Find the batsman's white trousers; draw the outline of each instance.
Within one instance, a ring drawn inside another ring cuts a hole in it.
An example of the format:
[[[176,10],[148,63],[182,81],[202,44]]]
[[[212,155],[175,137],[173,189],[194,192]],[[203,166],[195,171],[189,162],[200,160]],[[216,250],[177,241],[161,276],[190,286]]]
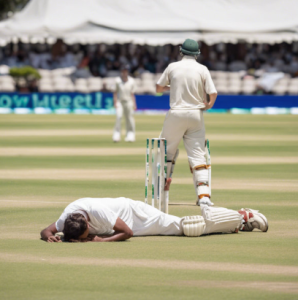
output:
[[[181,218],[172,215],[166,214],[151,206],[140,201],[136,201],[131,205],[133,218],[132,229],[134,236],[161,235],[183,235],[183,231],[181,222]],[[237,212],[237,211],[219,207],[213,207],[205,205],[201,206],[202,215],[206,223],[204,234],[217,233],[233,233],[242,225],[243,216]]]
[[[185,149],[186,149],[190,165],[193,169],[196,165],[197,166],[206,164],[205,153],[205,128],[204,124],[203,111],[199,110],[169,110],[166,116],[161,134],[161,137],[166,139],[168,147],[167,150],[167,156],[169,161],[173,159],[180,141],[183,138]]]
[[[116,115],[116,122],[114,130],[114,132],[121,132],[121,121],[124,113],[124,115],[126,123],[126,133],[131,132],[135,133],[135,125],[134,116],[133,118],[134,111],[133,102],[131,101],[119,101],[117,102]]]
[[[140,201],[135,201],[131,204],[133,220],[132,229],[134,236],[159,235],[183,235],[183,230],[181,224],[181,218],[171,215],[166,214],[151,206]]]

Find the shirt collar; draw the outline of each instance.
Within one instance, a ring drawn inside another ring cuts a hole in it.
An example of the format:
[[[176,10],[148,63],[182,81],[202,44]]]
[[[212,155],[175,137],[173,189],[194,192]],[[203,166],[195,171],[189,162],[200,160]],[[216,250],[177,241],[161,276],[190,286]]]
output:
[[[188,55],[184,55],[182,59],[183,60],[195,60],[197,59],[193,56]]]

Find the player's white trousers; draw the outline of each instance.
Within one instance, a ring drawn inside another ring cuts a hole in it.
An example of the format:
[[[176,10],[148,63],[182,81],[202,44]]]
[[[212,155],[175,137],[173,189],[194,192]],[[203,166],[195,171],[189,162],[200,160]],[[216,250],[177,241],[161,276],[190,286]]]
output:
[[[134,114],[133,102],[131,101],[119,101],[117,102],[116,115],[116,123],[114,128],[114,132],[118,132],[121,133],[121,121],[124,113],[124,115],[126,123],[126,133],[131,132],[135,133],[135,123],[133,114]]]
[[[135,236],[158,235],[183,235],[183,231],[181,222],[181,218],[171,215],[166,214],[151,206],[140,201],[133,201],[130,206],[132,210],[132,216],[133,220],[131,228]],[[243,221],[243,216],[236,211],[220,207],[213,207],[205,205],[201,205],[202,215],[206,223],[204,234],[217,233],[233,233],[240,227]]]
[[[161,134],[161,137],[167,139],[167,156],[169,161],[173,159],[179,144],[182,138],[183,138],[185,148],[187,152],[189,162],[191,167],[194,168],[195,166],[204,165],[206,164],[205,153],[205,128],[204,124],[203,111],[199,110],[169,110],[166,116]]]
[[[140,201],[134,201],[131,206],[133,213],[133,220],[132,229],[134,236],[159,235],[182,235],[183,233],[181,222],[181,218],[171,215],[166,214],[151,206]]]

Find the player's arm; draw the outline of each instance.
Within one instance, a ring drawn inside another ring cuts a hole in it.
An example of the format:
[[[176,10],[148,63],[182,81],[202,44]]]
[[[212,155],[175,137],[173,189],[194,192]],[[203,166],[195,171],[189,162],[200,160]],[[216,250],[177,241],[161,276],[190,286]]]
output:
[[[136,99],[134,93],[131,93],[131,96],[133,103],[134,110],[138,110],[137,109]]]
[[[205,106],[206,107],[202,110],[207,110],[212,108],[214,106],[217,96],[217,92],[213,81],[211,77],[211,75],[207,68],[205,68],[205,76],[204,85],[205,91],[207,95],[207,102],[204,102]]]
[[[132,231],[122,219],[118,218],[117,219],[115,225],[113,228],[114,232],[115,231],[113,235],[109,237],[101,237],[95,236],[90,240],[93,242],[106,242],[123,241],[128,239],[132,237],[133,236],[133,232]]]
[[[209,97],[208,96],[209,100],[208,98],[209,101],[205,103],[205,107],[204,110],[206,110],[211,109],[214,105],[217,97],[217,93],[213,93],[208,95]]]
[[[165,70],[158,81],[156,85],[156,93],[162,93],[170,90],[170,86],[169,71],[167,67]]]
[[[170,87],[168,86],[161,86],[157,84],[156,85],[156,93],[162,93],[170,90]]]
[[[48,228],[43,229],[40,233],[41,237],[44,241],[51,242],[61,242],[60,237],[54,235],[59,231],[57,231],[55,223],[52,224],[47,227]]]

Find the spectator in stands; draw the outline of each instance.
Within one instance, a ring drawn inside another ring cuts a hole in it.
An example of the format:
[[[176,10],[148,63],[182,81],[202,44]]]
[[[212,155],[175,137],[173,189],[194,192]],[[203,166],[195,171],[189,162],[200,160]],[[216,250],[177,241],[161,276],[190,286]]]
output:
[[[297,77],[298,75],[298,57],[296,56],[294,56],[291,62],[290,67],[290,73],[295,77]]]
[[[201,63],[214,70],[220,70],[225,71],[229,69],[233,71],[252,68],[258,69],[263,64],[267,64],[272,60],[274,63],[274,67],[281,71],[287,71],[294,75],[297,71],[297,46],[294,44],[280,44],[276,45],[258,44],[240,44],[231,46],[230,44],[218,44],[211,46],[202,43],[202,57],[198,59]],[[119,70],[121,64],[130,63],[133,72],[137,70],[139,74],[146,70],[152,73],[161,73],[170,62],[179,60],[178,46],[168,45],[161,47],[157,47],[134,45],[127,44],[123,45],[108,45],[100,44],[97,49],[90,57],[89,68],[91,73],[95,76],[105,77],[108,71]],[[1,62],[10,66],[16,66],[25,64],[29,64],[37,68],[48,69],[52,69],[64,67],[77,66],[82,58],[82,50],[84,49],[90,52],[87,47],[95,47],[79,45],[66,46],[60,38],[52,46],[43,44],[31,45],[27,45],[30,51],[24,51],[22,47],[23,43],[18,44],[19,50],[15,52],[15,46],[10,45],[2,49],[2,59],[0,55]]]
[[[84,51],[84,54],[81,60],[76,69],[71,75],[72,80],[74,80],[78,78],[87,78],[92,77],[92,75],[89,69],[90,62],[90,58],[91,54],[86,51]]]

